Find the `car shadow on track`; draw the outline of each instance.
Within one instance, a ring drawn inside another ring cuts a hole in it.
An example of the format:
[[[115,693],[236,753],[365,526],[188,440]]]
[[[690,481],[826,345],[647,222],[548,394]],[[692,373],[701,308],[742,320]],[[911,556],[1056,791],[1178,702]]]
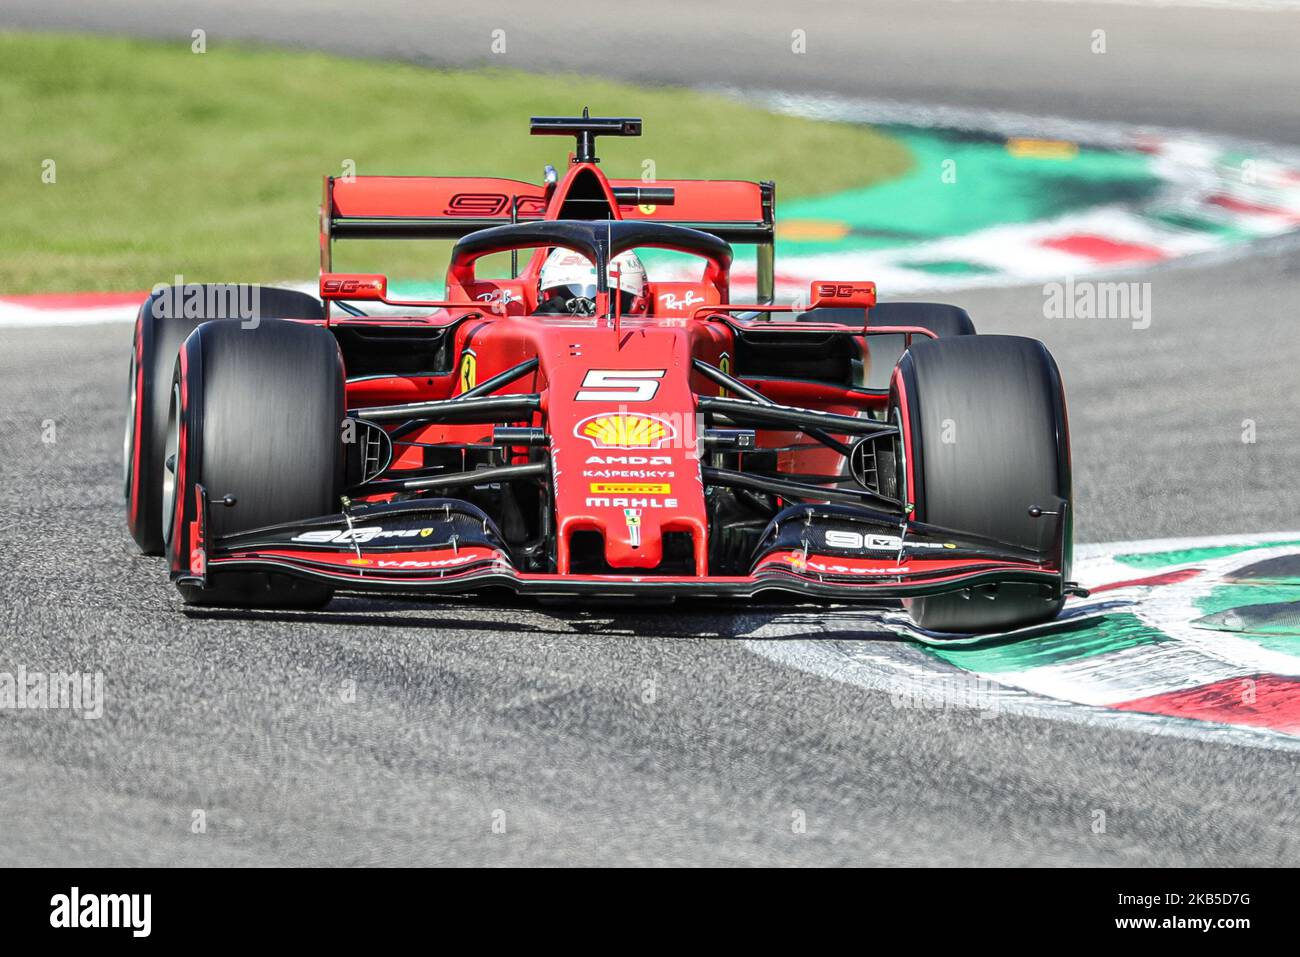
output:
[[[503,598],[377,599],[370,597],[339,596],[323,610],[301,611],[185,607],[184,615],[197,620],[314,624],[383,628],[449,629],[487,633],[585,635],[607,637],[734,640],[743,639],[785,640],[812,639],[898,641],[903,639],[878,618],[882,610],[786,603],[745,604],[692,601],[647,606],[623,603],[543,604],[511,596]]]

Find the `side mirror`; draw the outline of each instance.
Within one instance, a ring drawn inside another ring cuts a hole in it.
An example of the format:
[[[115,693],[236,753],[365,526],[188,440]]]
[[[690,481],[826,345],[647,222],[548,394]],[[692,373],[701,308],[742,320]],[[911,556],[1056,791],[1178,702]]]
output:
[[[322,300],[386,301],[387,296],[387,276],[374,274],[321,273],[319,287]]]
[[[876,304],[876,287],[874,282],[867,281],[853,282],[814,280],[810,286],[810,308],[857,308],[868,310]]]

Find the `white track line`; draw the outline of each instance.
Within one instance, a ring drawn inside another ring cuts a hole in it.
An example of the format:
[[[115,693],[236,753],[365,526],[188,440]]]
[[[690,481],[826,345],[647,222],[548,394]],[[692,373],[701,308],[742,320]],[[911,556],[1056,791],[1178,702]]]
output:
[[[1240,566],[1297,553],[1297,547],[1283,548],[1264,548],[1202,563],[1194,563],[1206,569],[1206,574],[1190,580],[1154,589],[1150,596],[1136,606],[1134,611],[1145,623],[1164,632],[1186,646],[1241,670],[1291,676],[1300,675],[1300,657],[1260,646],[1256,643],[1231,633],[1194,627],[1191,622],[1203,615],[1195,604],[1220,584],[1224,573]]]
[[[107,323],[121,324],[134,321],[139,310],[139,304],[122,306],[102,306],[73,309],[39,309],[5,301],[0,296],[0,329],[42,328],[66,326],[78,326]],[[141,302],[148,294],[142,293]]]
[[[942,703],[944,684],[961,675],[974,676],[936,660],[922,664],[902,657],[899,643],[880,642],[859,651],[848,652],[838,641],[792,639],[750,638],[743,641],[746,649],[786,667],[869,690],[888,693],[906,707],[928,697],[936,706]],[[1006,686],[989,685],[996,697],[988,697],[982,713],[1003,714],[1214,743],[1300,752],[1300,738],[1267,729],[1227,725],[1116,710],[1057,700]]]
[[[1032,2],[1083,5],[1109,5],[1166,8],[1178,7],[1227,10],[1245,12],[1283,13],[1300,11],[1300,0],[946,0],[946,2],[963,3]]]

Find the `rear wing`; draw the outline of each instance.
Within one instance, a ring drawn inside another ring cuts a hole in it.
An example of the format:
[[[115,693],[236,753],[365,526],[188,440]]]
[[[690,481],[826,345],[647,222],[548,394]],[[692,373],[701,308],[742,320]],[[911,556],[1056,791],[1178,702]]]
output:
[[[338,239],[458,239],[472,232],[493,226],[544,219],[552,188],[510,179],[483,177],[360,176],[325,177],[321,213],[321,271],[332,272],[332,243]],[[728,242],[757,245],[758,298],[769,301],[773,296],[775,183],[713,180],[669,180],[648,184],[638,180],[608,180],[622,218],[686,226],[712,234]]]

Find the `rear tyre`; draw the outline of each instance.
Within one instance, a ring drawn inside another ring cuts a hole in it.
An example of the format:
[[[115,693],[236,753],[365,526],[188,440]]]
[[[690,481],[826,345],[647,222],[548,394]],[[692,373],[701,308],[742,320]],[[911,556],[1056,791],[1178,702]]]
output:
[[[914,341],[898,365],[890,400],[890,418],[909,430],[911,462],[900,462],[900,472],[912,475],[908,497],[919,521],[977,534],[1036,551],[1059,562],[1063,577],[1068,576],[1071,541],[1070,522],[1072,498],[1068,427],[1063,389],[1056,364],[1041,341],[1012,336],[964,336],[948,339]],[[932,631],[972,633],[1013,629],[1048,620],[1058,615],[1064,599],[1036,585],[1002,583],[904,602],[916,624]],[[1059,553],[1054,540],[1055,521],[1049,516],[1034,518],[1028,512],[1033,505],[1047,511],[1065,510],[1065,523]]]
[[[965,309],[949,304],[921,302],[878,302],[868,313],[867,329],[891,326],[915,326],[929,330],[939,338],[977,335],[974,323]],[[889,390],[891,376],[906,347],[906,336],[885,334],[867,337],[867,361],[861,375],[860,387],[881,392]],[[795,316],[795,321],[842,324],[858,330],[862,328],[862,310],[843,307],[828,307],[806,311]]]
[[[892,326],[917,326],[930,330],[939,338],[976,335],[975,326],[966,310],[954,305],[922,302],[883,302],[870,309],[868,328]],[[885,334],[868,336],[867,343],[869,361],[865,376],[865,388],[880,391],[887,390],[894,369],[906,349],[906,336]]]
[[[975,326],[966,310],[955,305],[923,302],[879,302],[868,311],[868,327],[895,326],[921,326],[930,330],[940,337],[976,334]],[[793,318],[797,322],[840,324],[862,329],[863,309],[844,307],[827,307],[804,311]]]
[[[220,536],[336,512],[345,488],[345,451],[340,428],[345,415],[345,380],[342,359],[334,336],[324,328],[268,319],[252,330],[231,322],[211,322],[198,327],[183,343],[174,372],[166,455],[177,462],[174,472],[165,467],[160,515],[164,521],[168,556],[174,576],[191,573],[191,523],[198,518],[197,486],[202,485],[209,500],[207,541]],[[186,603],[262,607],[318,607],[330,601],[331,587],[278,575],[210,573],[206,589],[182,582],[180,589]]]
[[[205,321],[247,319],[230,313],[234,303],[229,295],[209,295],[214,286],[195,284],[182,287],[162,286],[144,302],[137,316],[128,380],[128,399],[123,448],[123,481],[128,527],[143,554],[162,555],[164,550],[161,510],[163,453],[173,373],[179,347],[196,327]],[[291,290],[257,287],[258,316],[299,319],[323,319],[323,308],[319,300],[307,294]],[[203,304],[202,309],[185,308],[187,301]],[[224,293],[236,287],[220,287]]]

